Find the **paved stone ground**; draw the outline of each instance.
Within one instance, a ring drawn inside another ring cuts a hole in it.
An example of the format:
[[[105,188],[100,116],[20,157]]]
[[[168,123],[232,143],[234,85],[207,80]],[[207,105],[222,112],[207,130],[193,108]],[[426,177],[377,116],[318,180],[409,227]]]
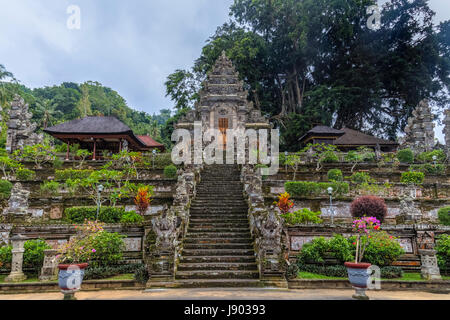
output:
[[[76,296],[78,300],[182,300],[186,299],[193,300],[347,300],[352,298],[353,290],[310,290],[258,289],[212,289],[156,289],[147,291],[129,290],[101,291],[92,291],[78,292]],[[450,300],[450,294],[439,294],[426,292],[408,291],[369,291],[368,296],[373,300]],[[58,300],[62,299],[62,293],[56,293],[12,294],[0,294],[0,300]]]

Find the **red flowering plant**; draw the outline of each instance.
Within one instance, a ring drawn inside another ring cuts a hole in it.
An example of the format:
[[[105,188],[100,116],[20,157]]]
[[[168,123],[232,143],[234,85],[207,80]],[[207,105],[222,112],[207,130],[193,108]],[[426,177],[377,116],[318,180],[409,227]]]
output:
[[[293,201],[289,199],[291,198],[290,197],[289,193],[286,192],[281,194],[278,197],[278,201],[275,201],[274,203],[279,209],[282,215],[283,214],[287,214],[294,205]]]
[[[93,245],[95,239],[103,230],[102,224],[95,221],[85,221],[84,225],[76,225],[74,226],[77,231],[76,235],[71,238],[68,242],[59,247],[58,251],[58,255],[56,257],[61,264],[74,264],[85,263],[91,260],[92,256],[97,252]]]
[[[134,200],[136,207],[136,211],[142,216],[145,214],[151,202],[152,190],[149,186],[145,186],[139,188],[136,196]]]
[[[356,232],[356,241],[352,244],[356,246],[355,263],[360,263],[364,256],[365,251],[369,243],[369,238],[371,238],[372,234],[380,229],[380,222],[377,218],[373,217],[363,217],[353,221],[353,231]]]

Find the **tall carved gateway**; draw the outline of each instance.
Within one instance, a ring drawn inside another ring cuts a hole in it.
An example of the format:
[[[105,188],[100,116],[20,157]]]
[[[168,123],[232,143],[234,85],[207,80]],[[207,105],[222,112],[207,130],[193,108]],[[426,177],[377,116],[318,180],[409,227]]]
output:
[[[212,69],[207,75],[207,78],[200,93],[200,100],[195,106],[194,110],[189,111],[187,115],[180,120],[175,128],[181,128],[193,130],[194,121],[201,121],[203,133],[209,129],[219,129],[226,141],[225,133],[227,129],[245,129],[247,128],[258,129],[262,128],[269,129],[270,125],[267,119],[261,115],[261,111],[254,107],[253,103],[247,100],[248,93],[243,86],[243,81],[239,81],[239,75],[230,59],[222,52]]]

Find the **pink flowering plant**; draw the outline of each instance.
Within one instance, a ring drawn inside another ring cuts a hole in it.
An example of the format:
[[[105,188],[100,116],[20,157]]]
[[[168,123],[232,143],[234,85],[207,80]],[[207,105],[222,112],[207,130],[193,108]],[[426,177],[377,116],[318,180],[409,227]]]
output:
[[[356,234],[356,242],[352,244],[356,245],[355,263],[360,263],[362,260],[366,249],[369,243],[369,238],[371,238],[373,233],[380,229],[380,222],[377,218],[373,217],[363,217],[353,221],[353,230]]]
[[[60,264],[72,264],[85,263],[90,261],[95,254],[97,250],[94,246],[95,240],[99,234],[103,232],[102,224],[95,221],[85,221],[84,225],[76,225],[74,226],[77,231],[77,234],[71,238],[68,242],[59,247],[57,258]]]

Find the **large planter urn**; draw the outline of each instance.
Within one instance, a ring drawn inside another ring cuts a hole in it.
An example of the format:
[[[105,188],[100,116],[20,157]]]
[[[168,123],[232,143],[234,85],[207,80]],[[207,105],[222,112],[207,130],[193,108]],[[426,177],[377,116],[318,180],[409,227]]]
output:
[[[58,267],[59,271],[58,278],[58,283],[62,293],[64,294],[64,300],[75,300],[74,293],[80,290],[85,271],[85,268],[89,265],[86,263],[82,263],[78,264],[59,264]]]
[[[353,296],[354,299],[364,300],[368,300],[370,298],[364,293],[367,288],[368,281],[370,277],[370,274],[368,268],[372,265],[369,263],[361,263],[345,262],[345,266],[347,270],[349,281],[355,289],[355,293]]]

